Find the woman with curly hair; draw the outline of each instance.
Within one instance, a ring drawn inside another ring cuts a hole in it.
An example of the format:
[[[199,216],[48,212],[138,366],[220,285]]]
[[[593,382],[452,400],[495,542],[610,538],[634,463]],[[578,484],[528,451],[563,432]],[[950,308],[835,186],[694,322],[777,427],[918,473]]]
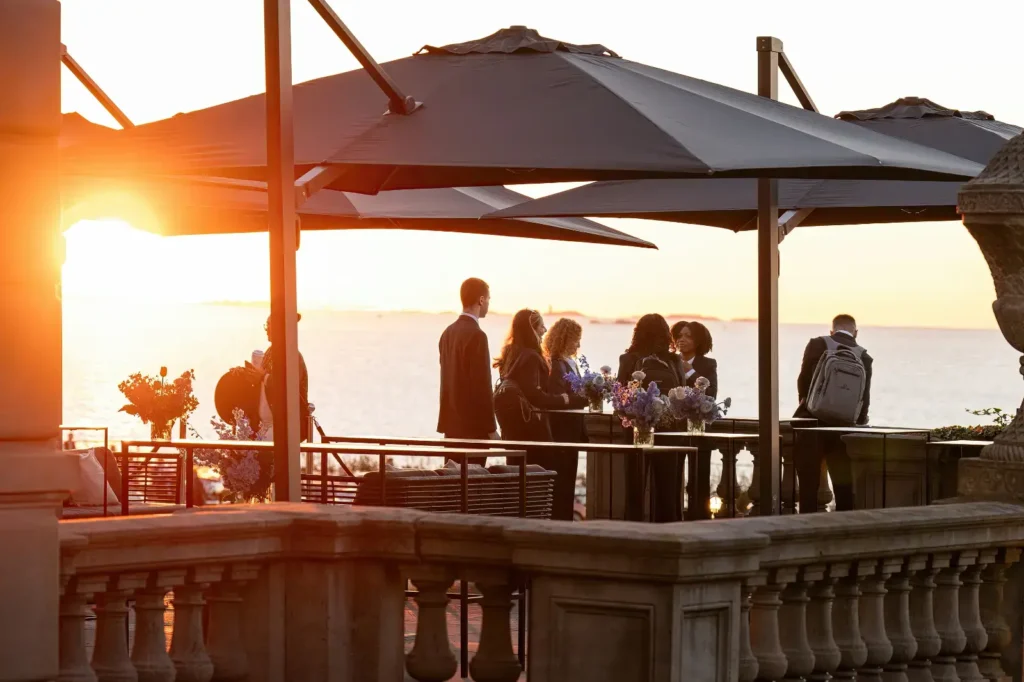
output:
[[[565,375],[570,374],[581,374],[575,358],[580,346],[583,328],[576,321],[562,317],[551,326],[543,340],[544,354],[550,366],[547,388],[549,393],[567,395],[569,401],[566,407],[570,409],[580,409],[587,405],[587,399],[573,393]],[[535,462],[558,473],[555,484],[552,519],[572,521],[579,459],[579,449],[568,449],[563,452],[554,452],[533,457]],[[583,414],[553,413],[548,416],[554,442],[577,443],[586,443],[588,438]]]

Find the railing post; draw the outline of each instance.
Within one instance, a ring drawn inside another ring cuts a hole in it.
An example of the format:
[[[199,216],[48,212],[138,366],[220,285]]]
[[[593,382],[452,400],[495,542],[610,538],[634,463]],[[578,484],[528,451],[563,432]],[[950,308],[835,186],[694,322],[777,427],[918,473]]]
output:
[[[949,554],[938,554],[927,557],[926,566],[911,576],[910,611],[911,625],[917,645],[915,656],[908,666],[907,675],[909,682],[934,682],[931,670],[931,661],[942,649],[942,640],[936,627],[934,611],[934,593],[936,586],[935,579],[941,569],[948,567],[950,559]]]
[[[912,577],[927,566],[927,556],[916,555],[907,559],[900,571],[894,573],[887,583],[887,593],[885,599],[885,629],[893,650],[890,660],[884,667],[884,679],[888,682],[908,682],[907,669],[917,652],[918,645],[911,624],[911,613],[910,598]]]
[[[202,595],[210,584],[221,580],[222,568],[218,566],[203,566],[189,570],[186,584],[175,587],[173,601],[175,620],[170,651],[170,656],[178,673],[174,682],[210,682],[213,674],[213,664],[206,650],[203,628],[203,609],[205,602]]]
[[[758,661],[751,648],[750,620],[751,616],[751,599],[754,592],[764,581],[764,575],[756,575],[744,581],[741,587],[740,600],[740,648],[738,678],[738,682],[754,682],[758,675]]]
[[[421,573],[411,581],[418,591],[414,599],[418,607],[415,639],[412,650],[406,655],[406,668],[410,676],[419,682],[446,682],[454,676],[458,667],[456,658],[451,649],[447,629],[448,590],[454,582],[454,575],[448,570],[443,568]]]
[[[236,564],[231,566],[229,575],[225,580],[214,585],[209,591],[206,598],[209,618],[206,645],[209,657],[213,665],[212,682],[242,682],[248,679],[249,667],[241,627],[242,594],[244,586],[258,576],[260,567],[252,564]]]
[[[1002,652],[1011,642],[1011,632],[1004,613],[1004,586],[1007,580],[1006,570],[1020,559],[1021,553],[1020,548],[1004,548],[999,550],[995,562],[986,567],[982,575],[983,582],[979,594],[980,615],[987,632],[987,645],[979,658],[979,670],[986,679],[995,682],[1000,682],[1006,678],[1001,659]]]
[[[779,622],[779,610],[782,603],[780,595],[787,585],[796,578],[797,569],[793,568],[771,570],[764,584],[756,589],[753,596],[750,621],[751,647],[758,662],[758,680],[776,680],[785,676],[788,666],[788,661],[780,641]]]
[[[850,565],[848,574],[838,580],[835,590],[835,600],[833,604],[833,622],[835,641],[841,653],[840,662],[833,678],[839,680],[853,680],[857,678],[856,670],[866,663],[868,652],[867,647],[861,633],[859,615],[859,602],[861,595],[860,583],[863,569],[860,563],[855,562]]]
[[[522,673],[522,669],[512,645],[512,638],[510,626],[513,587],[511,577],[506,571],[496,571],[491,574],[478,576],[474,583],[482,594],[481,608],[483,613],[480,637],[477,651],[470,664],[471,678],[477,682],[516,682]]]
[[[824,565],[812,565],[801,568],[795,580],[786,585],[782,593],[782,606],[779,613],[781,647],[787,659],[786,679],[801,679],[813,672],[815,665],[815,656],[808,639],[807,606],[810,600],[807,595],[809,585],[814,583],[824,577],[825,569]]]
[[[864,664],[858,672],[858,682],[881,681],[883,666],[889,662],[893,654],[893,648],[886,631],[884,606],[887,592],[886,585],[890,576],[901,569],[904,562],[903,557],[889,558],[862,563],[870,567],[862,582],[859,615],[862,636],[867,649],[867,656]]]
[[[174,664],[167,652],[166,638],[164,630],[164,619],[166,612],[165,597],[174,586],[183,584],[186,572],[183,568],[178,570],[157,572],[150,575],[146,586],[136,591],[135,598],[136,625],[134,646],[131,657],[137,671],[139,682],[175,682],[176,672]]]
[[[85,645],[85,625],[88,609],[87,603],[92,594],[106,589],[106,579],[80,580],[76,577],[69,579],[63,589],[60,605],[59,654],[59,669],[58,682],[97,682],[97,677],[90,664]]]
[[[955,557],[951,557],[949,564],[940,570],[935,581],[934,604],[936,628],[941,640],[941,648],[939,654],[932,659],[932,676],[935,682],[960,682],[956,669],[956,657],[965,649],[967,638],[960,622],[959,609],[959,591],[962,585],[961,576],[964,570],[973,563],[975,557],[969,552],[963,552]]]
[[[145,586],[147,578],[146,574],[127,574],[110,578],[102,592],[96,594],[96,631],[92,665],[99,682],[138,682],[138,676],[129,654],[127,636],[128,598],[135,590]]]
[[[822,576],[809,590],[810,603],[807,609],[807,629],[814,660],[813,672],[806,679],[813,681],[828,681],[838,667],[841,660],[841,653],[833,634],[832,613],[835,596],[834,587],[837,579],[848,574],[849,566],[845,564],[830,564]]]
[[[962,578],[962,586],[959,592],[959,612],[960,622],[965,634],[965,646],[963,651],[957,658],[956,669],[961,682],[985,682],[978,665],[979,655],[986,648],[988,636],[980,614],[979,601],[980,587],[982,583],[982,573],[988,565],[993,564],[998,550],[994,548],[980,550],[973,564],[965,568]]]

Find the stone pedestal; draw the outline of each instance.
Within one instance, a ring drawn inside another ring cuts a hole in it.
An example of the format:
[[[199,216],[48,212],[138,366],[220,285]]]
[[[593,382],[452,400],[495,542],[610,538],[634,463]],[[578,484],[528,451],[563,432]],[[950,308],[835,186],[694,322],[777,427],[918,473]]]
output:
[[[991,270],[997,297],[992,309],[1001,332],[1012,347],[1024,354],[1024,135],[1018,135],[994,156],[984,171],[962,189],[958,202],[965,226],[977,242]],[[1024,505],[1024,412],[1019,411],[1007,428],[992,444],[983,449],[979,458],[962,459],[959,463],[958,500],[1000,500]],[[1018,566],[1010,569],[1005,590],[1005,602],[1010,633],[1009,645],[1002,650],[1002,669],[1017,682],[1022,678],[1022,639],[1024,628],[1024,608],[1020,597],[1024,594],[1024,573]],[[1020,372],[1024,375],[1024,356]]]
[[[0,4],[0,146],[0,358],[0,546],[8,550],[0,553],[0,682],[55,679],[58,671],[58,645],[60,562],[57,513],[61,500],[73,486],[78,464],[55,450],[61,416],[61,330],[60,269],[63,259],[58,180],[58,139],[60,128],[60,7],[57,0],[6,0]]]

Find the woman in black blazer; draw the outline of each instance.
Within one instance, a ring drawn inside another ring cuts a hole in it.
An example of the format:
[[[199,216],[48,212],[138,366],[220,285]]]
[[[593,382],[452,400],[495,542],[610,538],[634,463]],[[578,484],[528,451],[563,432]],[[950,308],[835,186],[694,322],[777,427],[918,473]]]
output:
[[[648,467],[645,457],[635,456],[629,458],[626,477],[627,497],[626,512],[627,520],[643,521],[645,480],[649,469],[652,483],[651,494],[654,499],[654,522],[672,522],[682,520],[681,489],[684,457],[673,455],[660,455],[653,458]],[[661,392],[666,393],[673,388],[683,385],[684,368],[678,355],[671,352],[672,339],[668,322],[660,314],[648,314],[639,319],[634,329],[631,345],[620,358],[617,380],[623,384],[629,383],[632,374],[640,368],[646,358],[654,355],[661,363],[654,363],[662,376],[657,383]],[[646,388],[652,377],[648,375],[642,385]]]
[[[717,363],[715,359],[707,357],[713,347],[713,341],[709,330],[702,323],[694,321],[689,322],[681,321],[675,323],[670,330],[674,346],[681,359],[686,385],[693,387],[698,377],[705,377],[711,383],[704,393],[713,398],[717,398],[718,390]]]
[[[709,386],[704,394],[717,399],[718,389],[717,361],[706,356],[713,349],[713,341],[709,330],[702,323],[694,321],[679,321],[672,326],[671,331],[674,347],[681,357],[685,384],[691,387],[695,386],[697,379],[704,376],[709,382]],[[703,502],[710,498],[710,464],[711,448],[700,447],[697,454],[694,480],[689,482],[691,507],[687,514],[689,520],[710,518],[710,511]]]

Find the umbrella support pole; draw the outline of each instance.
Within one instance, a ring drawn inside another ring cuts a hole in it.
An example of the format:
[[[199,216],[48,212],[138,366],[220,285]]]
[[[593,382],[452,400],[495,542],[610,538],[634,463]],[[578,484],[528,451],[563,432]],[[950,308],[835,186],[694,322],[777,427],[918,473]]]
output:
[[[94,98],[117,122],[123,129],[132,128],[136,125],[129,118],[69,53],[66,46],[61,44],[61,61]]]
[[[327,0],[308,0],[309,3],[327,24],[389,99],[389,113],[404,115],[411,114],[422,105],[410,96],[406,96],[399,87],[375,60],[358,39],[328,4]]]
[[[264,27],[266,72],[269,251],[270,255],[271,341],[274,352],[273,381],[269,398],[274,409],[274,494],[277,501],[301,502],[300,479],[299,368],[297,337],[296,251],[298,243],[298,228],[295,211],[291,44],[290,0],[264,0]]]
[[[758,429],[759,484],[762,515],[780,514],[780,494],[781,472],[779,430],[778,325],[779,228],[777,180],[759,177],[758,184]],[[778,96],[779,57],[782,50],[782,42],[774,38],[758,38],[758,95],[776,100]]]

